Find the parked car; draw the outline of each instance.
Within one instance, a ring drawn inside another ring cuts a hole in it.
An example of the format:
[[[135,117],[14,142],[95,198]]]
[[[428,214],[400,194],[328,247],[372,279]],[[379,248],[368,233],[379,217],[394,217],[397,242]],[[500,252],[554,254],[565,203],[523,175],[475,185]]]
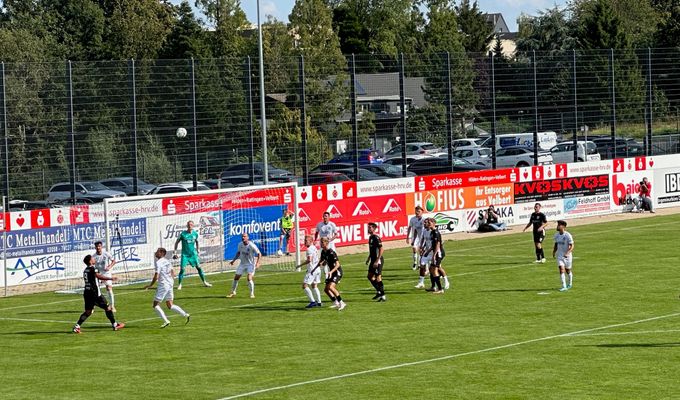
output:
[[[95,202],[101,202],[104,198],[125,197],[125,193],[121,191],[112,190],[98,182],[92,181],[75,182],[75,191],[76,198],[85,198],[93,200]],[[54,185],[49,189],[48,194],[47,201],[52,202],[71,198],[71,191],[73,187],[69,182],[62,182]]]
[[[402,169],[401,165],[396,165],[385,163],[380,164],[375,164],[365,165],[360,168],[368,170],[384,178],[395,178],[402,177]],[[415,173],[408,171],[406,173],[407,177],[411,176],[415,176]]]
[[[438,147],[433,144],[429,142],[406,142],[406,156],[413,156],[417,155],[424,156],[431,155],[440,151]],[[385,153],[385,160],[402,156],[402,145],[398,145],[393,147]]]
[[[347,176],[351,179],[355,181],[360,181],[379,180],[384,178],[368,170],[363,168],[359,168],[358,171],[359,175],[358,180],[355,174],[353,167],[352,169],[346,169],[335,171],[343,174]]]
[[[123,192],[128,196],[132,195],[136,195],[133,189],[133,185],[134,181],[132,177],[116,177],[100,180],[99,182],[110,189],[119,191]],[[143,195],[153,190],[156,186],[148,183],[140,179],[137,179],[137,185],[139,194]]]
[[[41,209],[55,208],[60,207],[54,203],[46,201],[34,201],[20,200],[16,200],[11,200],[9,203],[9,211],[23,211]]]
[[[452,141],[452,146],[455,150],[461,147],[479,147],[484,140],[484,138],[465,138],[461,139],[456,139]]]
[[[628,157],[632,157],[644,155],[644,146],[635,141],[635,139],[629,138],[616,138],[613,142],[611,137],[604,136],[606,137],[598,137],[591,140],[596,144],[598,153],[599,153],[602,159],[612,159],[616,154],[616,158]]]
[[[170,183],[166,183],[158,185],[155,189],[148,193],[150,195],[158,194],[177,193],[184,193],[193,191],[193,182],[185,181],[184,182]],[[197,191],[211,190],[209,187],[199,182],[197,186]]]
[[[525,167],[534,165],[534,156],[533,149],[521,146],[514,146],[496,150],[496,168],[502,168]],[[538,165],[547,164],[552,164],[553,162],[551,152],[539,151],[538,156]]]
[[[495,136],[496,142],[496,149],[500,149],[508,147],[526,147],[532,149],[534,145],[534,132],[524,132],[526,133],[506,134],[500,134]],[[538,147],[539,151],[548,151],[557,144],[557,133],[553,131],[537,132],[538,140]],[[485,147],[492,148],[492,137],[490,136],[481,143],[481,146]]]
[[[308,175],[308,185],[315,185],[335,183],[339,182],[348,181],[352,180],[346,175],[338,172],[330,171],[325,172],[320,172],[312,173]]]
[[[397,158],[393,158],[386,160],[385,160],[383,164],[393,165],[399,167],[403,166],[403,159],[400,157],[395,157]],[[409,156],[406,158],[406,162],[407,166],[416,161],[421,159],[428,158],[434,158],[431,156]]]
[[[223,183],[227,183],[236,186],[250,183],[250,169],[251,167],[249,163],[242,163],[229,166],[220,174],[220,178]],[[269,165],[268,168],[268,180],[271,182],[294,182],[297,178],[289,171]],[[261,162],[255,162],[253,167],[254,169],[254,180],[256,181],[263,182],[264,172],[264,164]]]
[[[484,166],[488,168],[492,165],[492,150],[488,148],[484,147],[476,146],[469,146],[465,147],[459,147],[454,150],[452,154],[455,157],[463,159],[473,164]]]
[[[486,168],[479,165],[474,165],[463,159],[457,158],[453,158],[453,169],[450,163],[449,165],[448,157],[434,157],[430,158],[422,159],[415,161],[407,167],[407,171],[413,172],[417,175],[439,174],[442,173],[458,172],[477,171]]]
[[[597,147],[595,143],[591,141],[577,141],[577,146],[574,146],[573,141],[567,141],[558,144],[550,150],[554,163],[567,163],[574,162],[574,149],[577,149],[577,162],[590,161],[597,161],[601,159],[600,155],[597,151]]]
[[[383,159],[380,155],[378,151],[369,149],[363,149],[358,151],[359,155],[358,160],[360,165],[378,163],[382,163]],[[353,164],[354,160],[354,151],[349,151],[340,154],[327,162],[327,164],[340,163],[349,163]]]

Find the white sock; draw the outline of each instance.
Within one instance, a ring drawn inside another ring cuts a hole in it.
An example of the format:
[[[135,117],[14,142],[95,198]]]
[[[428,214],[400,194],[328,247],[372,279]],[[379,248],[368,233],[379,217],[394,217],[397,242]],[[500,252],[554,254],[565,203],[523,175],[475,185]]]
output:
[[[573,275],[571,270],[569,270],[568,273],[569,282],[569,286],[571,286],[573,281]]]
[[[251,281],[248,281],[248,285],[250,289],[250,294],[253,295],[254,293],[254,289],[255,285],[253,280],[249,280]]]
[[[565,273],[560,273],[561,283],[562,283],[562,287],[566,287],[566,284]]]
[[[305,294],[307,295],[311,303],[315,302],[312,291],[309,287],[304,287]]]
[[[115,298],[114,293],[112,290],[108,292],[110,297],[110,302],[112,307],[115,307]]]
[[[156,312],[164,321],[164,322],[168,323],[169,321],[166,316],[164,312],[161,308],[160,305],[156,305],[154,308]]]
[[[414,265],[417,261],[417,253],[414,253],[412,254]]]
[[[424,284],[425,280],[425,277],[424,276],[420,276],[419,279],[419,284]]]
[[[318,287],[314,287],[316,288],[313,288],[314,294],[316,295],[317,301],[318,303],[322,303],[321,294],[320,289],[319,291]]]
[[[173,304],[173,305],[170,309],[175,312],[179,314],[184,317],[185,317],[188,315],[182,308],[177,305]]]
[[[232,283],[232,290],[231,288],[232,293],[236,293],[236,290],[238,286],[239,282],[238,280],[234,280]]]
[[[449,284],[448,276],[443,276],[443,277],[445,284],[449,285],[447,284]]]

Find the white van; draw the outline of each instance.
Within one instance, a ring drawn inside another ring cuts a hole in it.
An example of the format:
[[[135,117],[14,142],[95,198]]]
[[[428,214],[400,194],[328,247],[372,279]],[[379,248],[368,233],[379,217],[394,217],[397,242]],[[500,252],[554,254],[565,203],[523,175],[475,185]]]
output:
[[[499,149],[507,147],[518,146],[533,148],[533,139],[534,135],[532,131],[531,133],[505,134],[496,135],[496,149]],[[543,132],[538,132],[539,145],[538,147],[539,151],[548,151],[557,144],[557,134],[553,131],[545,131]],[[488,137],[480,146],[491,148],[491,137]]]

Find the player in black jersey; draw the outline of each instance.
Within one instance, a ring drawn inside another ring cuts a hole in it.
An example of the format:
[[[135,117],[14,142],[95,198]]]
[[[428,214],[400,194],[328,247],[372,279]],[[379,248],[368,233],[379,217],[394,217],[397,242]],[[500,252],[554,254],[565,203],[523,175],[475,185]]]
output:
[[[440,294],[444,293],[441,282],[441,277],[442,273],[441,262],[445,256],[445,252],[443,246],[441,234],[436,227],[436,221],[432,218],[428,218],[427,221],[431,243],[432,260],[430,266],[430,277],[432,285],[431,289],[429,290],[436,294]]]
[[[534,211],[531,215],[529,221],[523,230],[523,232],[532,225],[533,227],[533,240],[535,245],[536,263],[545,263],[546,261],[542,245],[542,243],[545,237],[545,228],[547,227],[548,223],[546,216],[540,211],[541,207],[540,203],[536,203],[534,207]]]
[[[117,331],[124,328],[125,324],[116,322],[115,317],[108,302],[102,295],[98,284],[98,280],[115,280],[118,278],[104,276],[98,273],[95,268],[95,258],[88,254],[83,261],[87,267],[83,270],[84,290],[83,294],[85,306],[85,310],[81,315],[78,321],[72,331],[75,333],[81,333],[81,326],[92,313],[95,305],[105,310],[106,315],[112,325],[113,330]]]
[[[336,285],[342,280],[343,271],[336,253],[330,246],[330,239],[327,237],[322,237],[320,240],[322,250],[319,263],[327,268],[324,292],[328,295],[330,299],[333,303],[332,308],[336,308],[340,311],[346,307],[346,303],[342,299]]]
[[[376,294],[372,299],[381,302],[386,301],[383,282],[382,281],[382,271],[384,263],[383,254],[384,249],[383,248],[381,238],[376,233],[378,225],[372,222],[368,224],[369,242],[369,254],[365,263],[368,265],[368,273],[367,277],[369,281],[376,290]]]

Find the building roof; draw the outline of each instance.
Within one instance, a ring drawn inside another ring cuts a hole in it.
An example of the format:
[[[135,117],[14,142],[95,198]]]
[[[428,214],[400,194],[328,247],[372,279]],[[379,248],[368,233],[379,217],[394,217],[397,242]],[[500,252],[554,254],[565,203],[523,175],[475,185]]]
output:
[[[483,15],[485,16],[487,22],[493,26],[493,33],[509,32],[509,29],[501,13],[487,13]]]

